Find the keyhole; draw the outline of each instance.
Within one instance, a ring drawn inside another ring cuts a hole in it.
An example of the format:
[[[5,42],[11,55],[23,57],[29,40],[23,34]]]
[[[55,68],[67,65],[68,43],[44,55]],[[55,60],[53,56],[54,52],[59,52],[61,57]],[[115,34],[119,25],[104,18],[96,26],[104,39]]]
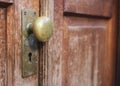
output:
[[[31,51],[28,55],[30,63],[32,60],[32,55]]]

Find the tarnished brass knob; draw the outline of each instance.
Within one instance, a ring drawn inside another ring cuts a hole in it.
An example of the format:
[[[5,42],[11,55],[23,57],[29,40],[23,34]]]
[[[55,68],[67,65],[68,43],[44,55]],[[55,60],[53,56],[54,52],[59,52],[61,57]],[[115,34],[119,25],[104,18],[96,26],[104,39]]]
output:
[[[33,28],[32,29],[32,30],[35,36],[39,41],[44,42],[48,41],[52,35],[53,33],[53,24],[51,20],[47,17],[43,16],[44,17],[38,17],[33,24],[28,24],[29,29]]]

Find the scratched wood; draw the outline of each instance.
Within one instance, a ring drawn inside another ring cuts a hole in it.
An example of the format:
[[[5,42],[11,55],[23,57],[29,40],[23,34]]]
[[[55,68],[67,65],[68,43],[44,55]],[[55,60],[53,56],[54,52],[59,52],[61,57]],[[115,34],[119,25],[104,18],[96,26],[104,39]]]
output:
[[[21,45],[22,47],[21,42],[21,34],[22,36],[21,29],[21,13],[22,9],[26,8],[31,9],[36,9],[39,15],[39,0],[34,0],[36,1],[32,0],[28,1],[29,0],[14,0],[14,5],[12,5],[8,7],[7,8],[7,63],[8,61],[7,65],[8,71],[7,70],[8,78],[8,86],[38,86],[38,76],[37,74],[29,77],[27,78],[22,78],[22,64],[21,60],[22,52]]]
[[[57,47],[62,45],[60,44],[59,46],[58,43],[57,42],[59,38],[60,38],[58,32],[59,34],[59,30],[56,30],[55,32],[55,29],[58,29],[56,28],[54,28],[54,33],[50,40],[46,43],[41,44],[40,56],[40,60],[39,75],[39,85],[42,86],[55,86],[53,85],[58,86],[62,84],[60,83],[58,83],[59,77],[60,77],[62,76],[57,77],[56,74],[57,71],[60,67],[57,68],[55,64],[54,66],[55,61],[59,58],[58,55],[56,59],[56,55],[59,53],[60,55],[60,52],[54,52],[57,48]],[[40,14],[41,12],[41,16],[48,16],[54,23],[54,0],[41,0],[41,7],[40,7],[41,9]],[[58,74],[60,74],[61,73],[57,73]],[[59,36],[56,36],[57,35]],[[54,38],[55,37],[57,38]]]
[[[64,22],[61,22],[62,18],[61,17],[63,16],[56,16],[56,12],[57,13],[59,9],[59,5],[58,4],[62,4],[55,0],[41,0],[41,15],[47,16],[53,20],[54,24],[54,32],[52,37],[47,43],[41,44],[40,57],[40,65],[39,78],[40,80],[39,85],[42,86],[62,86],[62,69],[61,71],[62,67],[62,40],[63,36],[62,27],[62,23]],[[58,15],[62,15],[62,11],[58,13],[60,14]],[[56,3],[57,3],[57,4],[53,4]],[[53,8],[56,7],[58,8]]]
[[[105,86],[105,66],[104,68],[105,63],[106,49],[105,50],[106,40],[105,42],[106,36],[106,26],[107,21],[103,19],[103,20],[94,19],[90,18],[91,19],[86,18],[82,18],[68,17],[66,18],[65,16],[65,22],[64,20],[65,24],[66,22],[65,29],[68,34],[63,36],[66,38],[64,40],[66,44],[65,46],[66,46],[65,50],[66,54],[66,58],[62,58],[67,61],[63,64],[66,66],[62,66],[66,68],[63,72],[65,76],[66,82],[64,82],[64,86],[80,86],[78,85],[85,86]],[[80,22],[81,21],[83,22]]]
[[[6,19],[6,13],[5,9],[1,9],[0,7],[0,86],[6,86],[7,77],[6,76],[6,70],[7,72],[6,67],[6,55],[7,57],[6,52],[6,22],[5,17]]]
[[[37,74],[33,76],[26,78],[23,79],[21,76],[22,74],[21,68],[22,70],[21,66],[22,68],[21,64],[22,66],[21,62],[22,64],[21,59],[22,54],[21,49],[22,51],[21,46],[22,46],[21,43],[21,33],[22,35],[21,30],[21,13],[22,9],[26,8],[27,10],[27,8],[30,9],[36,9],[37,13],[39,13],[39,0],[28,0],[30,1],[26,0],[21,0],[17,1],[19,0],[14,0],[15,7],[14,10],[15,10],[14,13],[14,23],[15,21],[14,26],[14,30],[15,28],[14,33],[14,53],[15,51],[14,56],[15,56],[14,59],[14,86],[38,86],[38,76]]]
[[[53,48],[52,61],[52,68],[51,66],[52,71],[48,71],[47,68],[48,70],[47,66],[44,70],[45,70],[52,73],[52,75],[51,79],[46,82],[43,83],[46,84],[50,86],[114,86],[114,81],[115,81],[113,77],[115,76],[113,70],[115,70],[115,65],[113,66],[115,58],[114,57],[115,55],[114,52],[108,51],[108,49],[112,50],[112,49],[113,48],[108,48],[110,41],[114,41],[111,37],[115,39],[115,35],[116,27],[113,31],[115,32],[111,34],[113,35],[107,35],[110,34],[110,28],[112,28],[111,23],[108,22],[112,21],[108,18],[105,17],[111,17],[112,10],[111,10],[113,5],[112,0],[105,1],[97,0],[97,2],[95,2],[95,0],[88,2],[88,6],[86,6],[86,9],[80,8],[82,9],[78,9],[80,5],[81,3],[77,3],[77,0],[69,2],[70,0],[66,1],[62,0],[55,0],[54,3],[54,28],[53,45],[52,43]],[[106,10],[105,12],[101,6],[105,5],[104,8]],[[94,5],[93,7],[90,2],[94,2],[95,8]],[[96,8],[96,7],[99,8],[100,6],[100,13]],[[79,10],[70,11],[75,8]],[[53,81],[51,83],[52,85],[49,85],[49,82],[49,81]],[[82,3],[82,7],[83,5],[84,7],[86,3]],[[115,46],[115,42],[112,42],[113,46]],[[100,3],[99,5],[95,5],[95,4],[99,2]],[[105,41],[109,38],[111,40],[109,41]],[[112,56],[110,58],[110,54],[108,55],[110,52]],[[106,74],[106,70],[109,70],[109,74],[108,71]],[[44,54],[44,56],[48,55],[49,54]],[[89,9],[93,9],[90,12]],[[67,11],[67,15],[65,14],[62,13],[66,13]],[[81,10],[85,11],[83,12],[83,14]],[[69,5],[68,4],[73,4],[71,5],[73,6]],[[66,8],[70,8],[69,10]],[[48,75],[46,76],[49,76],[49,72]],[[88,16],[91,15],[93,16]],[[95,17],[98,16],[100,17]]]
[[[0,6],[1,8],[5,8],[9,6],[9,5],[13,3],[13,0],[0,0]]]
[[[0,13],[3,15],[0,15],[0,25],[2,29],[0,29],[0,50],[3,50],[0,53],[0,86],[55,86],[114,86],[114,82],[115,58],[115,44],[116,36],[115,38],[116,30],[116,24],[115,26],[116,20],[116,11],[113,12],[114,18],[112,15],[111,19],[101,17],[102,16],[108,17],[111,16],[110,12],[113,11],[105,11],[104,15],[100,14],[100,15],[93,12],[92,16],[88,16],[87,12],[82,15],[83,16],[79,15],[82,13],[77,12],[78,15],[74,15],[73,14],[76,12],[72,12],[74,13],[68,12],[67,16],[62,14],[66,12],[65,11],[63,7],[65,4],[63,0],[44,0],[41,2],[41,15],[45,15],[50,17],[54,22],[54,34],[52,38],[51,38],[49,42],[40,44],[40,46],[42,46],[40,50],[40,60],[39,75],[40,76],[36,75],[26,78],[22,78],[21,75],[22,75],[21,68],[21,54],[22,56],[21,49],[21,10],[24,8],[33,8],[37,10],[39,13],[39,0],[33,1],[35,0],[14,0],[14,5],[9,6],[5,12],[5,9],[0,9]],[[113,6],[109,5],[106,9]],[[94,17],[94,15],[97,16],[95,15],[100,16],[100,17]],[[7,25],[5,27],[5,20]],[[8,17],[5,17],[5,13],[6,15]],[[39,85],[38,84],[39,81]]]
[[[14,14],[15,16],[14,11],[14,7],[13,6],[9,6],[7,9],[7,75],[8,73],[7,80],[8,78],[7,83],[7,85],[12,86],[14,86],[14,71],[15,63],[14,64],[15,60],[14,53],[15,55],[14,47],[14,43],[15,45],[14,40],[14,36],[15,38],[14,33],[14,29],[15,31],[14,24]]]
[[[9,3],[13,3],[13,0],[0,0],[0,2]]]
[[[112,13],[111,12],[112,6],[111,8],[113,1],[114,0],[103,0],[105,1],[99,0],[64,0],[65,4],[64,2],[64,10],[65,12],[78,13],[87,15],[91,15],[102,16],[110,17]],[[75,5],[78,4],[80,5]],[[95,5],[96,4],[98,5]]]

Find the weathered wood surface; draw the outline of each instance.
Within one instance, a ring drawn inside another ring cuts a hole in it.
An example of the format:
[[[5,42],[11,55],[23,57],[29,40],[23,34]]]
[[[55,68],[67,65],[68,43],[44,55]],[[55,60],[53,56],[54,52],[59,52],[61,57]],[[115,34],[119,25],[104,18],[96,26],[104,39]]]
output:
[[[86,18],[70,17],[66,17],[64,18],[65,26],[64,30],[66,30],[68,34],[65,34],[64,37],[65,38],[64,41],[67,41],[64,44],[66,47],[64,52],[66,52],[66,59],[64,56],[63,59],[67,61],[64,63],[63,69],[64,67],[67,69],[63,70],[63,73],[65,73],[63,77],[66,77],[66,82],[62,83],[64,84],[63,86],[100,86],[105,86],[105,69],[104,65],[106,64],[105,57],[106,59],[106,48],[105,50],[106,44],[106,25],[107,21],[103,19],[103,20],[94,19],[90,18]]]
[[[7,9],[7,60],[8,62],[7,67],[8,69],[7,74],[9,75],[8,78],[7,83],[8,81],[8,86],[38,86],[38,75],[34,75],[27,78],[22,78],[22,69],[21,71],[22,67],[21,56],[22,56],[21,41],[21,13],[22,9],[26,8],[31,9],[36,9],[36,10],[39,14],[39,0],[29,0],[31,1],[25,0],[14,0],[14,5],[9,6]]]
[[[6,71],[7,73],[7,68],[6,67],[7,63],[6,65],[7,61],[6,55],[7,57],[6,52],[6,29],[7,31],[6,26],[6,19],[5,21],[6,17],[6,10],[5,9],[1,9],[0,7],[0,86],[6,86],[7,76]]]
[[[101,16],[110,17],[112,13],[111,11],[112,9],[113,0],[64,0],[64,12],[79,13],[85,15],[92,15]]]
[[[0,86],[38,86],[38,82],[40,86],[114,86],[114,79],[115,57],[115,45],[116,35],[115,37],[116,31],[116,25],[115,25],[117,17],[114,14],[116,14],[116,10],[113,14],[112,19],[108,19],[101,16],[110,17],[111,15],[112,10],[110,11],[108,10],[112,7],[109,3],[107,4],[109,5],[105,6],[106,11],[97,14],[95,10],[96,10],[95,7],[91,13],[91,14],[87,11],[88,7],[86,7],[86,9],[84,13],[80,13],[80,12],[76,10],[73,12],[68,12],[67,16],[62,13],[67,12],[63,6],[66,2],[64,4],[64,0],[40,0],[43,2],[41,4],[42,10],[39,10],[39,0],[14,0],[14,5],[9,6],[5,12],[5,9],[0,9],[0,25],[2,29],[0,29],[0,50],[3,52],[0,52]],[[40,44],[42,45],[40,52],[40,61],[39,76],[37,75],[32,76],[27,78],[23,78],[21,77],[22,73],[21,69],[22,65],[21,58],[22,54],[21,50],[21,10],[25,8],[27,8],[36,9],[38,12],[41,11],[41,15],[45,15],[50,17],[54,22],[54,34],[50,41],[44,44]],[[101,2],[103,1],[100,0],[101,3],[106,2],[106,1]],[[74,15],[74,13],[76,13],[79,15]],[[78,0],[74,0],[76,4],[76,2]],[[96,0],[92,0],[93,3]],[[95,14],[95,16],[99,16],[98,18],[94,16]],[[82,16],[78,14],[83,14]],[[88,15],[93,15],[93,16],[88,16]],[[101,9],[101,4],[98,6],[100,6]],[[5,20],[6,22],[6,27],[5,24]],[[38,81],[38,78],[39,78],[40,81]],[[111,4],[110,0],[107,0],[109,1]],[[77,4],[74,5],[78,6]],[[6,14],[7,11],[7,16]]]
[[[110,28],[114,28],[108,23],[111,21],[109,18],[105,18],[111,16],[112,10],[111,10],[113,5],[112,0],[108,0],[108,4],[106,1],[97,0],[97,2],[93,0],[90,2],[94,2],[94,3],[95,7],[91,7],[92,11],[90,13],[89,10],[91,3],[88,3],[89,6],[85,10],[81,7],[82,8],[77,11],[78,10],[71,11],[72,8],[80,6],[80,4],[75,2],[78,0],[74,0],[73,6],[70,6],[71,9],[66,11],[64,7],[63,9],[63,3],[65,6],[64,0],[55,0],[54,3],[54,30],[53,42],[52,47],[53,47],[52,62],[52,71],[48,71],[46,68],[45,70],[52,73],[52,81],[50,86],[112,86],[116,83],[114,83],[114,78],[111,78],[115,76],[113,70],[115,70],[114,59],[115,61],[115,54],[114,54],[115,50],[113,50],[114,52],[111,52],[112,48],[109,48],[108,47],[110,43],[113,39],[112,39],[113,37],[115,41],[115,34],[116,29],[113,30],[113,33],[111,32],[112,35],[107,35],[110,34]],[[68,11],[67,16],[62,14]],[[70,0],[66,0],[68,4],[70,4]],[[107,11],[104,11],[102,7],[105,4],[104,9]],[[97,9],[100,7],[100,11],[99,13]],[[115,46],[115,42],[112,42],[113,46]],[[99,3],[98,2],[102,4],[96,5],[95,3]],[[79,10],[84,10],[84,13],[83,13]],[[85,3],[83,3],[82,6],[85,6]],[[47,83],[49,86],[49,79]],[[110,41],[106,41],[109,38]],[[105,71],[109,70],[109,73]],[[49,54],[44,54],[45,56]],[[110,56],[111,53],[112,56]],[[50,74],[46,75],[49,76],[49,75]],[[88,16],[91,15],[93,16]],[[95,17],[98,16],[100,17]]]
[[[9,5],[13,3],[13,0],[0,0],[0,7],[5,8],[9,6]]]
[[[0,2],[9,3],[13,3],[13,0],[0,0]]]
[[[44,45],[42,49],[39,51],[41,51],[40,54],[40,73],[39,71],[40,77],[40,83],[39,81],[40,86],[60,86],[63,84],[61,83],[62,81],[61,67],[62,65],[60,60],[62,60],[62,35],[63,37],[62,32],[62,27],[59,26],[58,22],[60,22],[62,18],[54,16],[55,15],[54,12],[55,10],[55,14],[59,9],[58,8],[54,10],[55,5],[57,8],[57,4],[54,5],[54,2],[57,2],[54,0],[41,0],[41,15],[50,17],[52,21],[53,19],[54,23],[54,32],[52,37],[49,41],[49,42],[42,44]],[[60,15],[62,14],[61,12]],[[55,17],[55,22],[54,20]],[[60,4],[59,2],[58,4]]]

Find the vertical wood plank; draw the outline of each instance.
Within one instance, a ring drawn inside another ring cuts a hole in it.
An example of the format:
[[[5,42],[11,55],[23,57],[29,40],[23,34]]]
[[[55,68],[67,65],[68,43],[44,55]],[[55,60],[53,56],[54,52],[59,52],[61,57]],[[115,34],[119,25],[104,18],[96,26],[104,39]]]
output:
[[[120,9],[118,9],[118,17],[119,15],[118,20],[118,31],[117,29],[118,33],[117,44],[117,68],[116,81],[116,86],[120,86]],[[118,1],[118,8],[120,8],[120,1]]]
[[[53,41],[54,43],[53,38],[53,37],[46,43],[42,43],[40,44],[41,48],[40,53],[40,63],[39,67],[40,65],[39,70],[39,80],[40,78],[39,85],[42,86],[46,86],[50,85],[48,86],[53,86],[52,82],[53,84],[53,57],[54,59],[53,54],[53,44],[54,46]],[[49,17],[54,23],[54,0],[40,0],[41,6],[41,8],[40,12],[41,16],[45,16]]]
[[[1,9],[0,7],[0,86],[6,86],[7,75],[6,72],[7,71],[6,68],[6,10],[5,9]]]
[[[22,46],[21,43],[21,34],[22,36],[21,29],[21,13],[22,9],[34,9],[38,12],[36,13],[39,13],[39,0],[14,0],[15,7],[15,11],[14,14],[15,12],[14,20],[15,24],[14,22],[14,30],[15,28],[14,35],[15,38],[14,39],[15,55],[14,53],[15,57],[14,76],[14,86],[38,86],[38,75],[31,76],[27,78],[22,78],[22,70],[21,72],[22,67],[21,69],[22,65],[21,58],[22,54],[21,49],[22,51],[21,46]]]
[[[117,43],[115,42],[117,42],[118,28],[118,16],[119,18],[118,14],[119,10],[118,12],[118,1],[120,0],[114,0],[113,8],[112,12],[112,16],[108,23],[107,31],[105,32],[107,32],[106,35],[107,36],[106,43],[107,43],[106,46],[107,52],[106,61],[107,65],[106,63],[105,68],[106,73],[105,71],[106,78],[105,76],[105,82],[108,82],[104,85],[107,86],[115,86],[115,81],[116,81],[115,77],[116,73],[115,75],[116,71],[116,62],[117,64],[116,60],[117,62],[116,58],[116,54],[117,50],[116,52],[117,46],[116,47]]]
[[[14,5],[9,6],[7,9],[7,39],[8,37],[7,42],[7,54],[8,70],[7,74],[9,75],[8,78],[8,85],[11,86],[38,86],[38,76],[37,74],[29,77],[27,78],[22,78],[22,62],[21,57],[22,59],[21,39],[22,39],[21,36],[22,35],[21,30],[22,29],[21,26],[21,13],[22,9],[35,9],[39,15],[39,0],[14,0]]]
[[[14,11],[14,6],[9,6],[7,9],[7,46],[6,44],[7,48],[7,76],[8,74],[7,79],[7,85],[12,86],[14,86],[14,69],[15,65],[14,62],[15,60],[14,53],[15,55],[14,51],[15,53],[14,48],[14,30],[15,32],[14,23],[14,16],[15,18],[14,14],[15,16]]]
[[[5,8],[12,4],[13,2],[13,0],[0,0],[0,7]]]
[[[13,0],[0,0],[0,2],[12,3],[13,3]]]
[[[106,81],[104,82],[107,82],[105,86],[116,86],[115,83],[116,85],[116,76],[115,76],[117,72],[116,73],[116,68],[119,68],[120,67],[117,65],[116,65],[118,61],[119,56],[116,58],[116,54],[118,53],[119,54],[119,50],[117,53],[117,49],[120,47],[117,45],[117,43],[119,40],[119,39],[117,40],[118,32],[119,34],[119,29],[118,25],[120,24],[118,24],[119,18],[118,20],[119,14],[118,16],[119,9],[118,4],[119,0],[113,0],[115,1],[113,6],[112,17],[109,22],[108,25],[107,32],[106,30],[107,34],[107,41],[106,39],[107,43],[107,55],[106,62],[107,60],[106,68],[105,72],[106,70]],[[120,86],[118,84],[117,84],[117,86]],[[115,67],[117,66],[118,66],[118,67]]]

